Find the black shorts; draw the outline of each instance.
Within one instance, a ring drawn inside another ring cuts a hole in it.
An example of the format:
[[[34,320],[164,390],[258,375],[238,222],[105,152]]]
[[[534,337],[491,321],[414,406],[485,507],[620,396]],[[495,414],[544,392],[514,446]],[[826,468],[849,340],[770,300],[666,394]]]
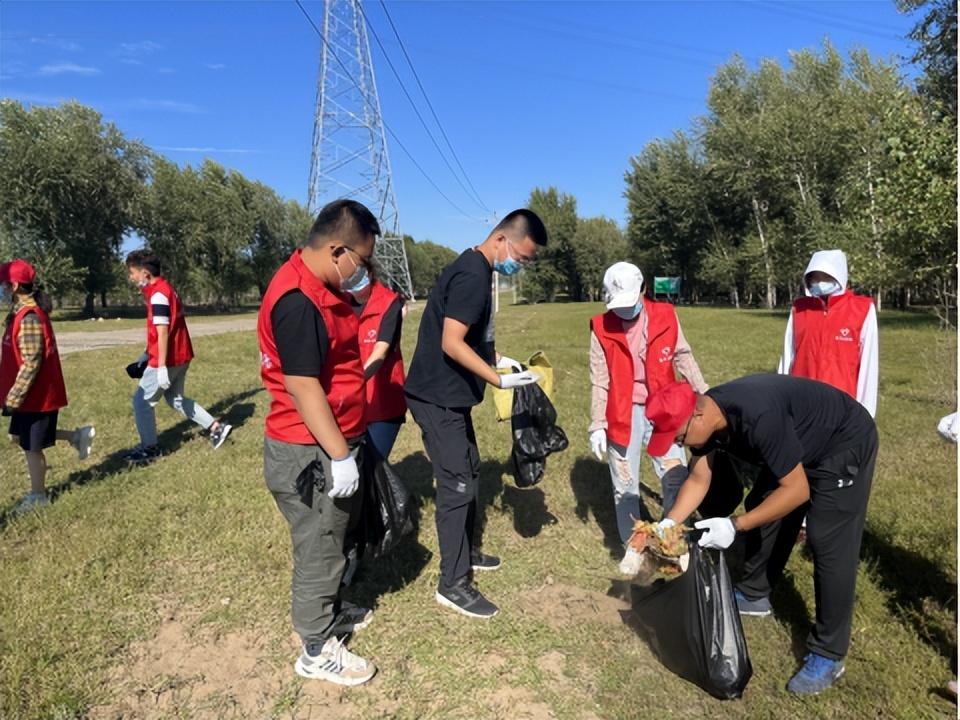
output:
[[[9,434],[17,438],[20,446],[24,451],[33,452],[38,452],[55,444],[57,431],[58,411],[48,412],[12,412]]]

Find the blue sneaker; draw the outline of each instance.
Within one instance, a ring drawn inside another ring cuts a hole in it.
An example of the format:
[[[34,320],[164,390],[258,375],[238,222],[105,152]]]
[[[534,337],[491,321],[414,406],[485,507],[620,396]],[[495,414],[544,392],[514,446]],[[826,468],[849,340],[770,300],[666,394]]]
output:
[[[816,695],[830,688],[845,672],[845,667],[842,661],[830,659],[815,653],[809,653],[805,658],[804,666],[789,680],[787,687],[788,691],[797,694]]]
[[[772,612],[772,608],[768,597],[763,597],[755,600],[751,600],[745,597],[739,590],[735,589],[734,593],[738,609],[740,615],[747,616],[764,617],[769,616]]]

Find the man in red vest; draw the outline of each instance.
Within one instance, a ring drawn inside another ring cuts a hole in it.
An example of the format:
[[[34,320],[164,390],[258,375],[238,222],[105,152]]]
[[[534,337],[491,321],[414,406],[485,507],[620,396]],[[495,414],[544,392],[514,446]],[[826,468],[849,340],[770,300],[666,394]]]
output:
[[[655,302],[643,296],[644,278],[639,268],[632,263],[619,262],[606,269],[603,280],[607,301],[607,312],[594,316],[591,321],[590,372],[592,390],[590,436],[591,449],[599,460],[607,460],[613,487],[618,530],[624,546],[633,532],[634,519],[641,517],[639,494],[641,448],[648,444],[653,428],[644,413],[647,398],[660,388],[676,381],[676,371],[698,392],[705,392],[708,388],[681,329],[673,306],[665,302]],[[661,481],[664,516],[669,512],[686,477],[686,454],[679,445],[674,444],[658,455],[650,453],[655,473]],[[627,576],[639,572],[641,555],[627,546],[619,569]]]
[[[300,676],[355,686],[368,681],[377,672],[374,664],[348,651],[344,644],[346,635],[369,625],[373,612],[339,600],[339,590],[345,566],[344,537],[357,516],[358,460],[366,425],[364,372],[358,339],[359,323],[350,301],[354,294],[362,296],[369,285],[369,266],[380,227],[369,209],[352,200],[339,200],[326,205],[316,218],[304,247],[295,251],[273,277],[263,297],[258,319],[262,380],[272,399],[265,425],[264,472],[268,488],[289,525],[293,549],[292,620],[303,646],[294,668]]]
[[[214,449],[221,447],[233,427],[212,417],[202,406],[184,395],[186,375],[194,355],[183,307],[178,295],[161,273],[161,261],[152,251],[142,249],[129,253],[126,259],[129,280],[142,290],[146,303],[147,348],[139,360],[147,363],[132,399],[136,425],[140,440],[139,446],[124,457],[133,464],[148,464],[160,456],[154,408],[162,397],[170,407],[209,432],[210,441]]]
[[[814,253],[805,271],[804,279],[806,296],[795,300],[786,329],[783,350],[778,369],[779,373],[819,380],[842,390],[858,401],[874,418],[876,413],[878,378],[878,331],[876,310],[872,298],[856,294],[847,287],[848,277],[847,258],[841,250],[825,250]]]
[[[24,453],[32,488],[13,510],[17,515],[49,504],[44,485],[47,467],[44,451],[58,440],[65,440],[76,448],[81,460],[88,456],[95,433],[94,426],[84,426],[72,431],[57,430],[58,411],[67,405],[67,396],[54,332],[48,315],[50,308],[49,298],[36,287],[34,268],[28,262],[18,259],[0,265],[0,289],[13,300],[13,307],[6,319],[0,352],[0,405],[4,414],[11,417],[9,434],[20,446]]]

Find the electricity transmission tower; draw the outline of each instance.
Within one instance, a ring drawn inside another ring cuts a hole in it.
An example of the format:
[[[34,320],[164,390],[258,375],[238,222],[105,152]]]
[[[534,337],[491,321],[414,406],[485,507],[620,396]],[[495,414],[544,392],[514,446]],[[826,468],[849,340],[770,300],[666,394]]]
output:
[[[360,0],[325,0],[321,29],[322,37],[308,197],[308,208],[314,212],[328,202],[340,198],[351,198],[363,203],[378,217],[382,233],[375,250],[375,257],[384,283],[413,299],[413,292],[403,240],[399,230],[399,218],[374,72]]]

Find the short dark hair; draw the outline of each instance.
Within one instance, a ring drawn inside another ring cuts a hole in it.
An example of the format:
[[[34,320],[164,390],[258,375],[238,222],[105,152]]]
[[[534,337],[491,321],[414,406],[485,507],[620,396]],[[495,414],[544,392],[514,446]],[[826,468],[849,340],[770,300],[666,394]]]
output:
[[[511,212],[502,219],[494,229],[494,232],[501,231],[510,231],[524,237],[528,237],[536,244],[540,246],[546,246],[548,241],[547,231],[542,221],[536,213],[526,208],[520,208]]]
[[[361,243],[370,235],[378,236],[382,233],[377,219],[367,207],[357,201],[346,199],[332,201],[321,209],[311,228],[307,243],[314,247],[319,239],[335,236],[340,241],[352,247]]]
[[[160,260],[156,254],[152,251],[147,249],[141,249],[130,252],[127,256],[125,261],[126,267],[140,268],[146,270],[155,277],[159,277],[162,273],[162,265]]]

